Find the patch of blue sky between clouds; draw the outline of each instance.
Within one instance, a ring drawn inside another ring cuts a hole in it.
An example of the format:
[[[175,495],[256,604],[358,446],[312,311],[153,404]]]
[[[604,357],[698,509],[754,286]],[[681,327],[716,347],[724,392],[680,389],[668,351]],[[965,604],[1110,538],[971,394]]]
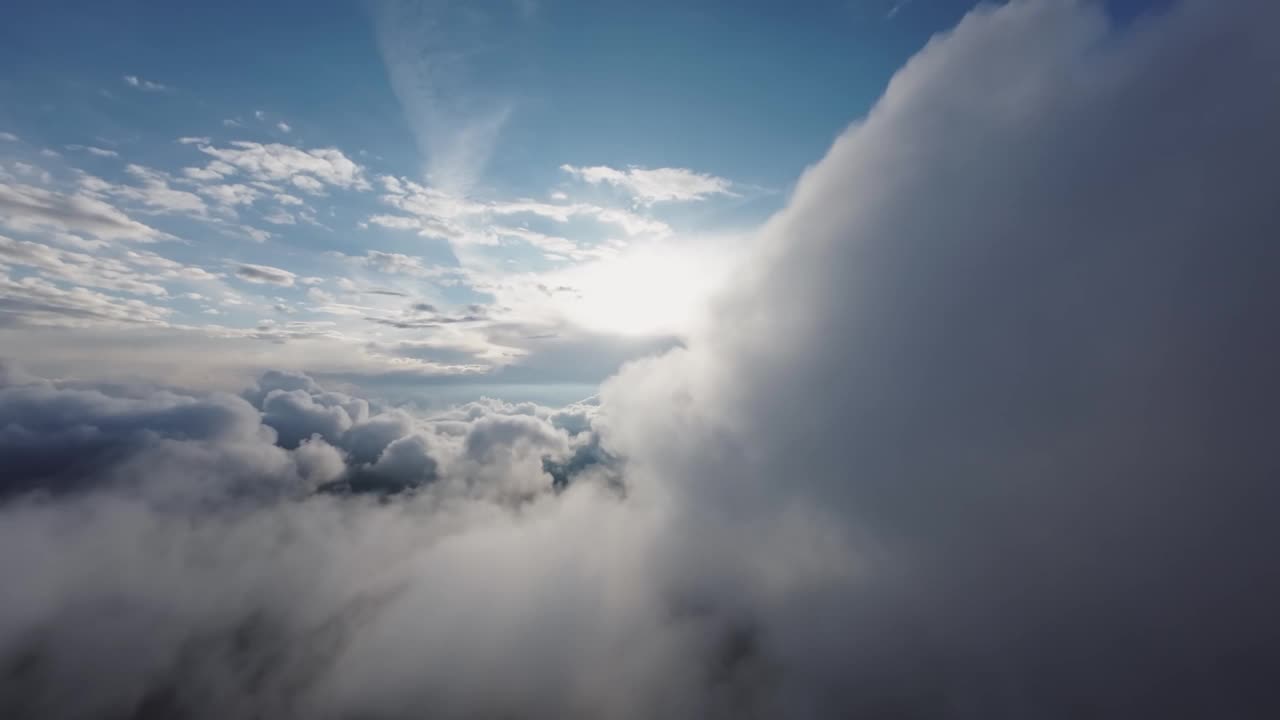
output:
[[[607,3],[353,3],[326,0],[316,3],[226,3],[192,6],[19,3],[0,30],[0,271],[5,273],[0,340],[31,362],[91,363],[95,355],[127,358],[113,370],[164,375],[199,365],[201,377],[233,386],[262,364],[311,370],[371,383],[590,385],[630,355],[677,343],[701,301],[732,274],[731,259],[849,119],[865,111],[901,60],[964,12],[970,3],[827,2],[786,9],[768,4]],[[546,358],[570,361],[551,371]]]

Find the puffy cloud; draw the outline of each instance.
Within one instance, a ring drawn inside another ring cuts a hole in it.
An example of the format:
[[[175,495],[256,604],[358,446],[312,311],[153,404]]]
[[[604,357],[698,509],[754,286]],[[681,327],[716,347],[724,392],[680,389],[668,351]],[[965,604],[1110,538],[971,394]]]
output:
[[[332,442],[351,426],[351,420],[344,408],[336,405],[316,402],[314,396],[301,390],[285,391],[276,389],[267,395],[262,406],[264,424],[271,426],[279,433],[282,445],[291,449],[315,434]]]
[[[226,177],[235,174],[236,168],[226,163],[219,161],[213,161],[203,168],[189,167],[183,169],[183,174],[190,179],[201,181],[221,181]]]
[[[346,461],[344,453],[321,438],[313,436],[299,444],[294,453],[294,458],[300,473],[312,486],[319,487],[339,480],[346,471]]]
[[[147,210],[158,213],[183,213],[203,217],[207,214],[207,206],[198,195],[172,187],[169,183],[171,179],[166,173],[135,164],[129,164],[126,168],[127,173],[142,184],[130,185],[111,183],[90,175],[82,175],[80,184],[85,191],[101,198],[112,197],[127,200],[144,206]]]
[[[733,195],[732,184],[726,179],[682,168],[661,168],[649,169],[634,167],[620,170],[606,166],[593,166],[579,167],[566,164],[561,166],[561,170],[592,185],[607,184],[622,189],[635,198],[637,202],[648,205],[660,202],[685,202],[702,200],[714,195]]]
[[[436,457],[450,452],[448,442],[433,443],[428,423],[390,443],[366,469],[346,467],[343,451],[317,437],[285,450],[248,400],[224,395],[43,380],[0,364],[0,460],[7,469],[0,512],[0,537],[14,562],[0,561],[17,582],[0,612],[0,656],[13,670],[0,695],[8,717],[133,714],[161,706],[168,715],[203,716],[212,711],[240,716],[268,709],[276,716],[342,716],[381,704],[363,682],[372,679],[395,696],[418,695],[408,675],[370,673],[368,648],[351,633],[398,634],[405,615],[419,615],[429,632],[400,647],[410,664],[436,666],[422,700],[443,692],[450,703],[472,704],[449,686],[485,668],[512,672],[550,650],[541,632],[518,640],[507,632],[540,617],[558,622],[601,612],[600,601],[566,595],[554,603],[500,591],[482,614],[474,614],[452,583],[461,583],[475,591],[523,588],[536,594],[552,593],[563,582],[587,583],[603,560],[579,550],[577,561],[562,554],[581,533],[604,521],[588,487],[573,511],[550,495],[515,514],[501,505],[433,491],[375,503],[354,495],[311,492],[342,478],[378,479],[399,488],[421,485],[438,477]],[[307,376],[270,372],[245,398],[329,393]],[[481,704],[503,712],[554,694],[538,688],[546,679],[567,688],[572,679],[567,662],[514,696]],[[525,572],[507,581],[513,551],[528,542],[524,551],[556,560],[554,577]],[[508,645],[500,654],[469,643],[472,630]],[[101,648],[128,638],[131,652],[117,658]],[[604,643],[577,651],[606,657]]]
[[[304,175],[299,175],[291,178],[290,180],[294,186],[310,194],[317,195],[323,194],[324,188],[324,184],[318,180],[310,176]]]
[[[1270,129],[1280,118],[1280,50],[1270,37],[1280,14],[1272,4],[1181,3],[1166,16],[1122,29],[1111,27],[1101,4],[1041,1],[982,8],[926,48],[894,77],[881,101],[800,180],[790,204],[761,231],[762,248],[721,308],[725,320],[663,359],[632,364],[603,390],[608,446],[629,457],[628,486],[645,481],[668,486],[689,524],[674,523],[670,543],[691,553],[685,581],[691,588],[736,588],[765,629],[765,650],[785,671],[776,691],[789,716],[953,717],[1270,715],[1277,708],[1262,678],[1274,664],[1280,629],[1270,611],[1280,591],[1264,551],[1280,539],[1265,510],[1278,504],[1272,434],[1279,351],[1267,309],[1277,305],[1274,181],[1280,152]]]
[[[346,189],[366,190],[370,188],[362,167],[348,158],[337,148],[320,148],[309,150],[277,143],[264,144],[246,141],[233,141],[229,147],[199,146],[201,151],[215,159],[206,169],[222,175],[221,168],[228,166],[246,175],[253,180],[270,183],[286,181],[310,192],[321,192],[326,184]]]
[[[1274,438],[1277,388],[1275,168],[1280,167],[1280,48],[1270,38],[1280,10],[1269,4],[1188,3],[1140,25],[1116,29],[1096,4],[1029,0],[978,10],[904,66],[874,109],[801,179],[787,208],[766,223],[734,289],[716,305],[720,318],[662,357],[633,363],[604,387],[600,401],[561,410],[488,401],[424,416],[360,403],[298,373],[265,375],[243,399],[166,390],[45,382],[5,370],[0,415],[23,436],[2,448],[18,457],[43,441],[49,457],[93,459],[60,494],[24,494],[0,504],[0,570],[9,593],[0,608],[0,651],[12,678],[0,700],[9,716],[532,717],[1273,717],[1277,583],[1269,552],[1277,543]],[[343,492],[378,474],[398,482],[395,496]],[[280,427],[322,429],[293,448],[265,420],[268,403]],[[82,440],[96,433],[123,438],[103,454]]]
[[[425,435],[416,434],[399,438],[393,441],[383,450],[378,459],[366,472],[364,482],[368,483],[370,478],[393,489],[414,487],[436,480],[438,463],[430,454],[432,449]]]
[[[250,186],[237,183],[228,183],[230,184],[205,185],[198,188],[198,192],[210,198],[219,204],[228,207],[243,205],[249,205],[255,202],[261,195],[260,191]]]
[[[166,442],[203,448],[214,444],[232,447],[257,444],[266,439],[254,408],[238,398],[218,394],[201,397],[158,390],[139,396],[102,389],[61,385],[40,379],[9,376],[0,388],[0,454],[7,470],[0,492],[6,495],[32,489],[61,492],[106,479],[139,455],[161,453]],[[146,474],[154,473],[154,467],[141,467]],[[221,468],[209,475],[220,480]],[[185,473],[196,471],[194,460]]]
[[[391,411],[378,414],[363,422],[353,425],[344,435],[342,444],[349,452],[353,461],[359,464],[370,464],[375,462],[386,448],[394,441],[410,434],[414,429],[414,424],[410,416],[402,412]]]

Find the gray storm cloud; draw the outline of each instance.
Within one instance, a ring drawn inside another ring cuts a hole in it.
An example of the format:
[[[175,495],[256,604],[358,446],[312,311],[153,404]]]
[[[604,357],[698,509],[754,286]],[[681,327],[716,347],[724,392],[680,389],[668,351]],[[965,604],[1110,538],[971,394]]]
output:
[[[681,348],[626,366],[593,401],[560,410],[486,400],[426,418],[332,390],[301,374],[270,372],[241,396],[58,382],[0,371],[0,548],[0,713],[7,717],[592,717],[990,718],[1275,717],[1280,710],[1272,685],[1280,658],[1277,455],[1280,277],[1280,138],[1280,8],[1265,2],[1181,2],[1163,15],[1116,28],[1096,3],[1032,0],[978,9],[902,67],[870,114],[848,129],[800,181],[788,206],[765,225],[735,289],[717,301],[719,323]]]

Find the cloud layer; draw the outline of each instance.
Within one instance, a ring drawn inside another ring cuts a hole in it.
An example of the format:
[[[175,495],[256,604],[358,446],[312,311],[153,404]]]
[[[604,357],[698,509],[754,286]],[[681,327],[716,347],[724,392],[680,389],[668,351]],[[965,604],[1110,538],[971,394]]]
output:
[[[0,486],[0,572],[7,580],[0,610],[0,714],[15,717],[837,717],[986,718],[1273,717],[1278,709],[1270,683],[1277,665],[1276,490],[1277,304],[1280,47],[1271,39],[1280,11],[1265,3],[1183,3],[1163,16],[1117,29],[1094,4],[1033,0],[977,10],[897,73],[879,104],[802,177],[787,208],[770,220],[712,323],[677,350],[626,366],[593,401],[558,410],[486,400],[427,416],[341,392],[300,373],[270,372],[239,396],[39,379],[10,368],[0,374],[0,466],[19,469]],[[241,265],[265,283],[275,268]],[[387,189],[406,202],[424,193]],[[411,269],[393,256],[367,259]]]
[[[660,168],[650,169],[634,167],[622,170],[604,166],[578,167],[564,164],[561,169],[573,176],[593,185],[607,184],[622,189],[634,197],[636,202],[647,205],[660,202],[695,201],[714,195],[732,195],[731,184],[726,179],[681,168]]]

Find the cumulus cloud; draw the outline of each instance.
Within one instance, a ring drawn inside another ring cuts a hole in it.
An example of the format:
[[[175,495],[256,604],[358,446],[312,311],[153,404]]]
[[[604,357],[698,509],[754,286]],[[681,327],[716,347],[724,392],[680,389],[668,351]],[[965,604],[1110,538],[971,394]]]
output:
[[[723,178],[682,168],[658,168],[650,169],[635,167],[620,170],[606,166],[593,166],[579,167],[566,164],[561,166],[561,170],[592,185],[608,184],[624,190],[640,203],[648,205],[661,202],[685,202],[702,200],[714,195],[733,195],[730,182]]]
[[[170,186],[171,179],[167,173],[136,164],[128,164],[125,171],[139,184],[135,185],[112,183],[88,174],[81,174],[80,184],[84,191],[103,199],[110,197],[133,202],[154,213],[180,213],[203,217],[207,215],[208,208],[203,200],[196,194]]]
[[[228,175],[227,169],[243,173],[252,180],[268,183],[287,182],[310,192],[322,192],[326,185],[347,189],[367,190],[371,187],[365,177],[364,169],[335,148],[319,148],[308,150],[278,143],[259,143],[247,141],[232,141],[228,147],[217,147],[210,145],[199,145],[199,150],[215,159],[204,170],[194,169],[202,177],[212,179],[209,173]]]
[[[660,361],[637,363],[611,381],[603,393],[612,443],[633,458],[628,481],[668,482],[693,523],[670,541],[706,558],[689,562],[690,586],[752,588],[769,650],[786,671],[778,691],[791,716],[1005,717],[1266,716],[1276,710],[1262,678],[1275,664],[1279,627],[1267,609],[1280,595],[1263,549],[1280,539],[1261,508],[1277,506],[1270,433],[1279,346],[1266,319],[1277,302],[1277,210],[1269,195],[1280,150],[1268,128],[1280,117],[1280,53],[1269,35],[1280,15],[1269,3],[1183,3],[1161,18],[1118,30],[1097,4],[1040,1],[979,9],[898,72],[880,102],[802,178],[788,207],[764,226],[761,255],[722,308],[727,320]],[[727,566],[715,547],[743,548]]]
[[[0,652],[8,668],[0,699],[8,717],[127,714],[206,715],[342,716],[379,707],[398,716],[408,695],[468,714],[474,709],[507,712],[529,707],[573,708],[564,691],[598,707],[615,689],[594,684],[578,690],[575,668],[606,659],[617,641],[661,648],[629,626],[557,651],[548,642],[567,624],[585,620],[606,629],[643,602],[609,595],[593,581],[602,571],[624,581],[625,542],[586,545],[581,541],[605,529],[618,501],[590,483],[554,491],[536,456],[564,449],[571,437],[545,419],[550,409],[487,402],[434,419],[379,408],[370,416],[368,402],[327,390],[306,375],[270,372],[241,397],[155,388],[46,380],[0,364],[0,459],[10,471],[0,489],[0,537],[10,551],[4,570],[22,573],[0,612]],[[277,399],[298,396],[345,413],[351,427],[286,447]],[[409,616],[424,632],[397,644],[406,668],[387,673],[368,664]],[[473,693],[490,673],[514,676],[534,674],[506,696],[485,700]],[[496,461],[526,470],[518,496],[489,483],[513,478]],[[513,552],[547,559],[542,571],[522,570]],[[627,675],[642,678],[656,660],[635,658]],[[391,502],[361,495],[368,490],[402,492]],[[118,656],[106,648],[127,638],[131,652]],[[488,598],[483,609],[465,597]]]
[[[1280,10],[1268,4],[1187,3],[1145,23],[1116,29],[1100,6],[1063,0],[1027,0],[977,10],[910,60],[874,107],[801,179],[788,206],[765,225],[736,285],[715,306],[720,318],[665,355],[626,366],[594,400],[558,410],[489,400],[433,412],[391,409],[298,373],[269,373],[241,396],[51,380],[0,370],[0,466],[19,468],[0,507],[0,568],[8,593],[0,611],[6,716],[703,718],[1275,717],[1276,622],[1274,436],[1277,397],[1275,172],[1280,165],[1280,48],[1271,38]]]
[[[261,192],[257,189],[247,185],[238,183],[230,183],[226,184],[204,185],[198,188],[199,193],[208,197],[220,205],[227,207],[232,207],[252,204],[261,196]]]

